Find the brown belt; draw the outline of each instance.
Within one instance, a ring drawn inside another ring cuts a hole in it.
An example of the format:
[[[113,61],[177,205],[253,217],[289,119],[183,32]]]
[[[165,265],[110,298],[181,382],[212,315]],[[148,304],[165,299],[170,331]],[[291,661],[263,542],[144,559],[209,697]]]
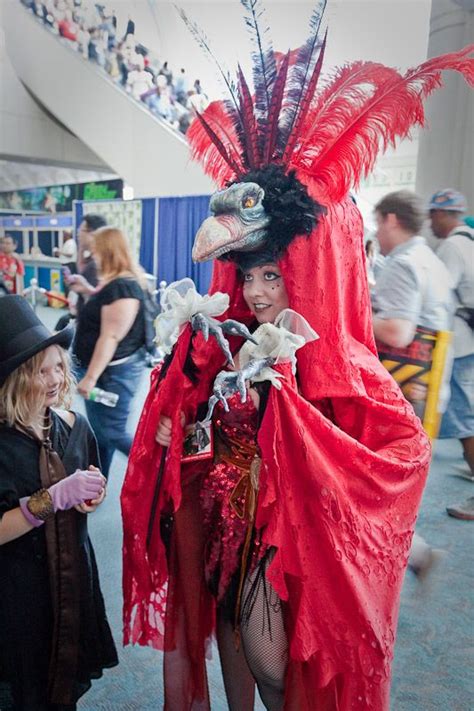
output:
[[[229,503],[239,518],[253,524],[255,516],[261,460],[257,444],[252,443],[248,444],[229,438],[226,442],[216,434],[215,443],[216,463],[223,462],[238,468],[242,473],[241,477],[235,486],[229,498]],[[239,500],[242,496],[244,500],[243,507]]]

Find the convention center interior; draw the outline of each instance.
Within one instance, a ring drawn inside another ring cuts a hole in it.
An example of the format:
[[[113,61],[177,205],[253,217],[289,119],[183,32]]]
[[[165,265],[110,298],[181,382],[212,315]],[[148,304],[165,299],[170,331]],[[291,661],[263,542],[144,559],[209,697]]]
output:
[[[469,711],[474,703],[474,0],[0,0],[0,711]]]

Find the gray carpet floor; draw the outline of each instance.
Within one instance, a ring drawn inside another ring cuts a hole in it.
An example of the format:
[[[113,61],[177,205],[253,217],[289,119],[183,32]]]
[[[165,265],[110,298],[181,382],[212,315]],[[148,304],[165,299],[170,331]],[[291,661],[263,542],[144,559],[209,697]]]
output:
[[[463,466],[460,444],[452,439],[436,442],[432,465],[421,508],[417,531],[435,547],[446,550],[446,554],[423,585],[408,570],[402,596],[394,663],[391,702],[391,711],[474,711],[474,630],[473,611],[474,589],[474,523],[456,520],[446,515],[445,506],[474,495],[474,485],[458,476]],[[123,648],[121,642],[121,522],[119,506],[119,496],[126,465],[124,456],[117,452],[113,460],[107,498],[99,510],[90,517],[90,531],[98,560],[101,581],[110,620],[120,657],[120,666],[105,673],[79,703],[79,711],[158,711],[162,706],[161,654],[151,649],[136,647]],[[217,654],[215,648],[208,666],[213,711],[227,710]],[[147,368],[135,400],[131,421],[131,428],[137,422],[146,392],[149,373]],[[59,312],[41,307],[38,313],[51,328],[54,324]],[[83,402],[77,397],[73,407],[83,412]],[[260,711],[265,708],[259,703],[254,708]]]

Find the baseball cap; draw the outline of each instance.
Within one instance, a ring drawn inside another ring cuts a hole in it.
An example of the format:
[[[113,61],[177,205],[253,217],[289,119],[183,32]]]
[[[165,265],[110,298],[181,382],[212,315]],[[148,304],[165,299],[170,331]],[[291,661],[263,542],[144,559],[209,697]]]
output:
[[[467,212],[467,202],[465,196],[456,190],[448,188],[439,191],[434,194],[431,199],[428,208],[430,210],[441,210],[461,212]]]

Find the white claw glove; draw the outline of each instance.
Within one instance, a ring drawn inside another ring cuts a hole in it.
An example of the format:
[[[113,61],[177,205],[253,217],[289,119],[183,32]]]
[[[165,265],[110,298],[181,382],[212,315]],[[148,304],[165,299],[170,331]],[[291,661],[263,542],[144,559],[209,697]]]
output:
[[[318,339],[319,337],[303,316],[290,309],[284,309],[277,317],[274,324],[268,323],[260,325],[253,335],[258,344],[247,341],[242,347],[239,353],[239,361],[241,369],[251,360],[266,358],[274,358],[274,364],[292,362],[292,371],[296,373],[296,351],[307,343]],[[277,389],[281,389],[280,379],[285,377],[270,367],[266,367],[253,377],[252,382],[269,380]]]
[[[211,318],[221,315],[229,308],[229,295],[220,292],[210,295],[203,296],[198,293],[192,280],[186,278],[170,284],[164,291],[160,300],[162,310],[155,322],[158,346],[167,354],[171,352],[174,344],[185,327],[192,317],[198,313]]]

